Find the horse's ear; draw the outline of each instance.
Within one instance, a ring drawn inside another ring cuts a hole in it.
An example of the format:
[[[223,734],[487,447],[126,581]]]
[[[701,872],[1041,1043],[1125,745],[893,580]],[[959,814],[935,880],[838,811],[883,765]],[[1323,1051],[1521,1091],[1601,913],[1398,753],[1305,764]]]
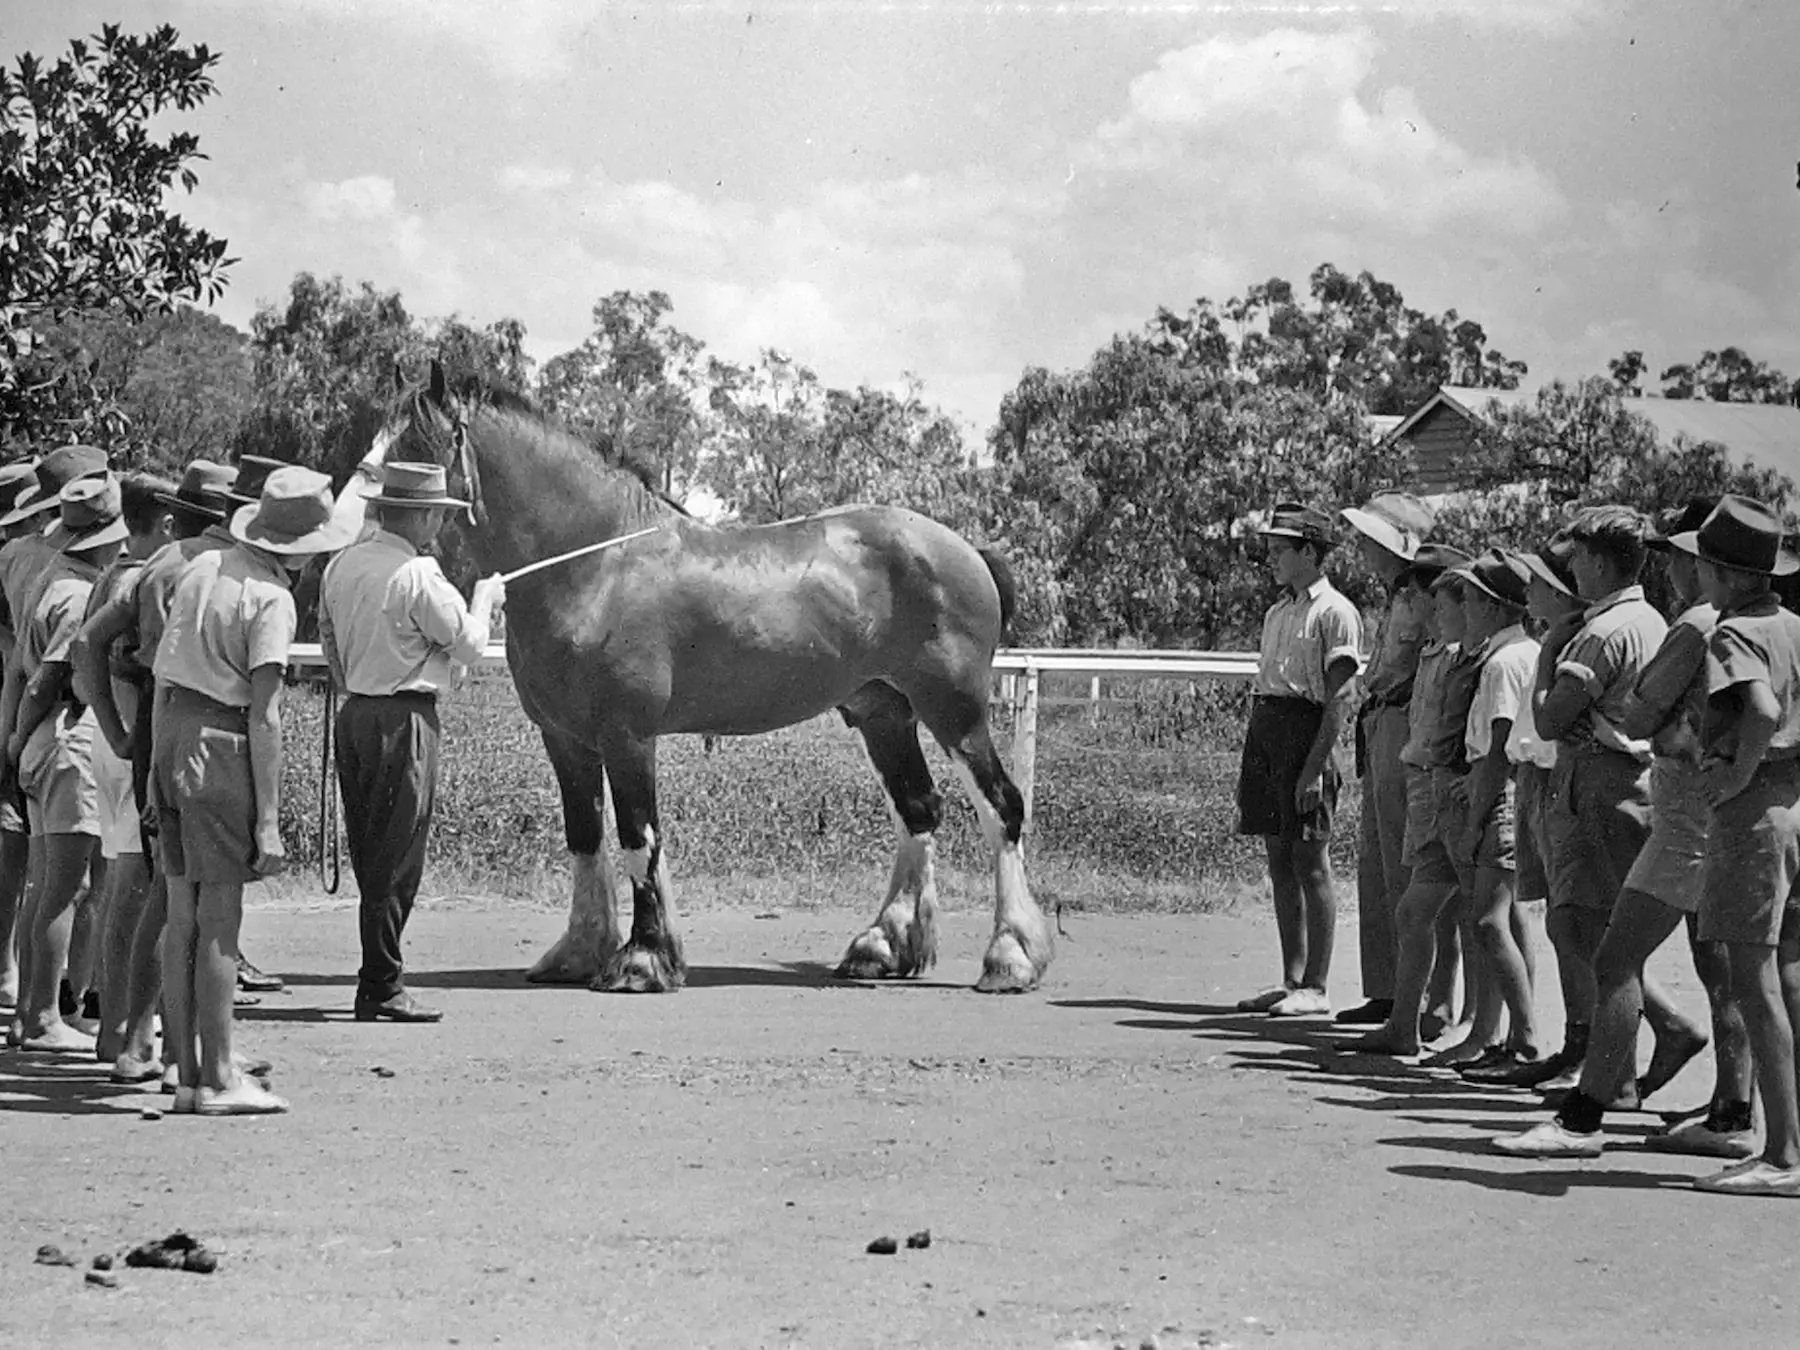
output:
[[[400,361],[397,357],[393,363],[392,372],[393,376],[394,390],[397,395],[405,392],[406,386],[403,369]]]
[[[428,389],[428,396],[431,402],[439,406],[445,406],[448,400],[447,380],[440,360],[435,357],[431,360]]]

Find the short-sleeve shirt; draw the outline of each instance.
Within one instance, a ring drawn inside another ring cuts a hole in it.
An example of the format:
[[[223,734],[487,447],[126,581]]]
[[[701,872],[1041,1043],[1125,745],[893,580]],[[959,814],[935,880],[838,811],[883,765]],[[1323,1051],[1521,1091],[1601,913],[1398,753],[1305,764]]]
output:
[[[1704,675],[1710,638],[1718,620],[1718,610],[1709,603],[1701,603],[1684,610],[1671,625],[1662,643],[1643,670],[1621,710],[1620,729],[1629,735],[1655,735],[1677,719],[1684,721],[1697,739],[1704,717],[1706,694]]]
[[[154,661],[177,585],[189,563],[202,554],[235,546],[235,541],[223,524],[212,524],[199,534],[171,542],[154,554],[140,575],[136,589],[136,621],[138,650],[146,662]]]
[[[1406,707],[1413,694],[1420,655],[1429,637],[1424,598],[1414,589],[1408,588],[1395,593],[1378,627],[1372,652],[1362,682],[1368,701],[1381,706]]]
[[[285,569],[273,559],[248,547],[236,545],[199,554],[185,569],[178,581],[153,667],[157,683],[181,686],[231,707],[249,708],[251,700],[251,673],[266,665],[285,665],[298,621]]]
[[[1493,722],[1503,719],[1517,724],[1522,707],[1528,711],[1539,651],[1539,642],[1527,636],[1522,627],[1515,624],[1491,636],[1476,655],[1480,673],[1467,718],[1464,747],[1470,765],[1487,756],[1493,745]]]
[[[92,589],[83,619],[84,626],[110,604],[129,602],[145,563],[143,559],[121,554],[117,560],[102,572]],[[107,655],[109,672],[116,678],[131,678],[141,670],[137,658],[137,633],[127,630],[115,639]]]
[[[1254,693],[1265,696],[1299,698],[1323,705],[1327,700],[1326,670],[1338,660],[1347,658],[1361,669],[1361,619],[1353,604],[1330,584],[1326,577],[1320,576],[1300,594],[1287,590],[1265,614]]]
[[[1745,605],[1722,612],[1709,640],[1706,685],[1711,705],[1706,739],[1709,751],[1728,756],[1735,753],[1736,714],[1720,698],[1743,685],[1761,682],[1771,690],[1780,711],[1767,749],[1768,758],[1785,759],[1800,754],[1800,617],[1779,604],[1773,595],[1763,595]]]
[[[38,531],[6,541],[0,548],[0,625],[18,635],[31,615],[30,594],[50,561],[60,555]]]
[[[382,696],[403,692],[435,692],[449,682],[452,662],[471,664],[481,656],[483,634],[435,559],[419,555],[410,542],[388,531],[380,530],[340,552],[326,567],[321,584],[319,614],[321,642],[343,673],[348,694]]]
[[[1473,700],[1480,668],[1472,653],[1464,653],[1459,644],[1434,643],[1423,649],[1409,712],[1409,738],[1399,757],[1407,766],[1424,770],[1457,766],[1461,762],[1469,708]]]
[[[80,631],[91,593],[100,574],[98,569],[90,563],[60,554],[43,574],[30,617],[20,640],[20,667],[23,677],[29,681],[43,665],[54,662],[68,662],[73,644]]]
[[[1576,749],[1598,746],[1647,760],[1652,752],[1648,738],[1627,737],[1617,725],[1634,685],[1667,634],[1667,622],[1646,600],[1641,585],[1626,586],[1590,606],[1584,613],[1584,622],[1561,653],[1556,666],[1556,675],[1572,675],[1582,683],[1593,702],[1563,740]]]

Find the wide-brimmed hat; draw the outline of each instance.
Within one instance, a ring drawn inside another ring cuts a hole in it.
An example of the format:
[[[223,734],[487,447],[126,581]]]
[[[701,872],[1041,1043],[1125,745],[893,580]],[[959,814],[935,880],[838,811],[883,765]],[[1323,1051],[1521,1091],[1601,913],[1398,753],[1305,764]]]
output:
[[[1257,534],[1267,537],[1284,537],[1313,543],[1329,549],[1337,540],[1330,518],[1320,511],[1302,503],[1283,502],[1275,505],[1268,523],[1257,530]]]
[[[1785,576],[1800,570],[1800,556],[1788,547],[1781,519],[1768,506],[1748,498],[1727,493],[1698,529],[1674,534],[1668,538],[1669,547],[1719,565],[1764,575]]]
[[[397,461],[383,466],[379,491],[368,498],[370,504],[414,508],[447,507],[468,508],[469,502],[447,495],[447,470],[436,463]]]
[[[260,499],[263,486],[270,473],[278,469],[289,466],[289,462],[260,455],[244,454],[237,461],[234,479],[223,495],[231,501],[241,504],[256,504]]]
[[[1530,573],[1556,591],[1570,598],[1578,598],[1578,589],[1572,567],[1575,544],[1571,539],[1559,537],[1534,552],[1519,555]]]
[[[1465,551],[1450,545],[1439,543],[1425,543],[1420,546],[1400,578],[1402,583],[1415,582],[1430,586],[1439,577],[1451,569],[1470,562],[1472,556]]]
[[[230,491],[237,473],[229,466],[206,459],[196,459],[188,465],[174,493],[157,492],[156,497],[159,502],[187,515],[215,522],[224,521],[231,504]]]
[[[1706,496],[1691,499],[1680,512],[1672,515],[1658,532],[1651,535],[1645,541],[1648,548],[1668,552],[1670,538],[1679,533],[1696,532],[1719,503],[1719,497]]]
[[[283,465],[268,473],[258,502],[241,508],[232,516],[229,529],[234,538],[259,549],[278,554],[314,554],[335,551],[354,541],[362,527],[361,511],[340,510],[334,500],[328,476],[296,465]]]
[[[35,467],[36,484],[19,495],[10,511],[0,518],[0,527],[10,526],[36,515],[56,509],[61,491],[69,483],[107,472],[107,454],[96,447],[78,444],[60,447],[42,457]]]
[[[1362,507],[1344,508],[1339,514],[1351,527],[1389,552],[1410,563],[1436,522],[1435,514],[1427,504],[1412,494],[1396,491],[1378,494]]]
[[[1531,572],[1519,555],[1506,550],[1490,549],[1468,563],[1452,569],[1451,573],[1496,601],[1523,610],[1528,603]]]
[[[22,460],[0,467],[0,514],[11,511],[21,496],[37,484],[36,460]]]
[[[82,552],[125,540],[128,534],[128,527],[122,516],[122,496],[119,480],[109,473],[103,476],[83,478],[71,482],[60,491],[58,502],[60,517],[57,544],[63,553]]]

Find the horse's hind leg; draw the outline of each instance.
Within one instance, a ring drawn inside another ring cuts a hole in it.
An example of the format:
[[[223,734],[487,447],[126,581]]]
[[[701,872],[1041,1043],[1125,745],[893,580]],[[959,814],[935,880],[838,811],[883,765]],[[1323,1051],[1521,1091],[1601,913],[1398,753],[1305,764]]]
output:
[[[589,983],[620,945],[614,881],[603,835],[603,802],[604,774],[598,754],[547,728],[540,729],[561,793],[566,843],[571,855],[573,886],[568,927],[554,945],[532,967],[525,978],[536,983]]]
[[[608,741],[604,751],[607,778],[611,782],[616,819],[633,893],[633,926],[629,941],[609,958],[590,987],[609,992],[669,992],[679,989],[685,980],[686,967],[681,944],[672,927],[669,889],[657,814],[655,779],[655,741],[620,737]]]
[[[872,926],[851,943],[836,973],[841,978],[908,977],[929,969],[936,961],[934,849],[933,837],[941,819],[942,802],[920,748],[915,715],[905,698],[886,684],[870,684],[839,709],[847,724],[858,731],[887,791],[900,838],[885,900]]]
[[[940,737],[969,790],[994,859],[996,894],[995,925],[976,990],[983,992],[1023,992],[1036,987],[1054,956],[1053,930],[1033,898],[1027,884],[1020,841],[1025,820],[1023,799],[1001,762],[989,735],[984,708],[972,727],[954,740]]]

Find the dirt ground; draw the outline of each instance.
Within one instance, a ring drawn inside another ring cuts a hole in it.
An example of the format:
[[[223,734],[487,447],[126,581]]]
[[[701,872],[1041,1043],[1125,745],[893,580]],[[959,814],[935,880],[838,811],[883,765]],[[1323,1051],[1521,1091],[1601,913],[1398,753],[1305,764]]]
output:
[[[257,902],[246,922],[247,949],[291,986],[244,1014],[241,1043],[272,1059],[294,1113],[270,1120],[140,1119],[167,1098],[107,1086],[99,1070],[0,1053],[0,1346],[208,1345],[989,1346],[1390,1346],[1793,1345],[1800,1325],[1800,1205],[1709,1197],[1682,1184],[1709,1164],[1635,1149],[1653,1114],[1619,1117],[1620,1147],[1595,1163],[1529,1163],[1489,1155],[1486,1137],[1541,1118],[1536,1098],[1336,1054],[1324,1024],[1279,1024],[1225,1010],[1266,981],[1276,940],[1267,917],[1073,917],[1045,990],[1022,998],[985,998],[969,991],[988,926],[977,912],[946,914],[937,980],[846,988],[824,976],[862,916],[848,912],[698,913],[684,918],[691,983],[675,997],[628,997],[524,986],[519,972],[559,931],[557,915],[523,906],[455,901],[420,907],[408,936],[413,987],[448,1013],[435,1028],[355,1024],[349,1017],[356,919],[341,901]],[[120,1269],[114,1291],[32,1258],[49,1241],[87,1262],[181,1227],[222,1253],[214,1276]],[[1711,1067],[1699,1063],[1650,1105],[1682,1108],[1704,1099]],[[1354,926],[1340,928],[1339,1002],[1355,994]],[[1691,1007],[1703,1006],[1682,958],[1658,960]],[[897,1256],[864,1253],[880,1235],[902,1240]],[[906,1250],[906,1235],[927,1228],[930,1248]]]

